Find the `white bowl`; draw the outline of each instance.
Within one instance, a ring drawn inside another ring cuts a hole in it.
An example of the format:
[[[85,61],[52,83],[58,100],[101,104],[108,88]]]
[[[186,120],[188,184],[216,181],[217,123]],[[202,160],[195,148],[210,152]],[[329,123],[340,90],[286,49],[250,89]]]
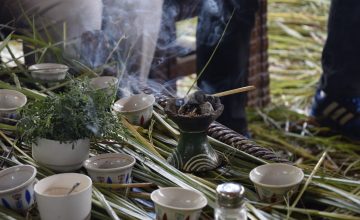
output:
[[[23,94],[22,93],[15,90],[4,89],[0,89],[0,114],[1,118],[16,118],[17,116],[16,111],[22,107],[27,103],[27,97]]]
[[[259,166],[255,168],[251,171],[249,175],[250,179],[254,184],[257,192],[261,200],[272,203],[284,201],[286,197],[290,198],[293,193],[297,191],[299,185],[304,178],[304,174],[301,169],[291,165],[280,163],[272,163]]]
[[[42,220],[67,220],[90,219],[92,196],[92,181],[88,176],[76,173],[64,173],[62,174],[58,174],[47,177],[39,181],[34,188],[38,209]],[[68,193],[76,183],[80,183],[69,195]]]
[[[29,71],[30,71],[33,78],[46,81],[57,81],[62,80],[65,78],[66,74],[69,69],[68,66],[62,64],[52,63],[42,63],[40,64],[36,64],[29,67]]]
[[[101,77],[96,77],[91,79],[90,82],[90,86],[94,89],[104,90],[108,95],[114,95],[114,94],[116,90],[116,84],[118,83],[118,79],[116,77],[108,76],[99,76]]]
[[[129,155],[120,153],[108,153],[106,154],[100,154],[95,156],[88,159],[84,162],[84,166],[87,170],[93,182],[104,183],[131,183],[131,172],[134,165],[136,161],[136,159]]]
[[[153,95],[141,94],[136,94],[138,95],[134,95],[127,97],[122,98],[115,102],[113,106],[113,110],[119,114],[125,116],[126,119],[132,124],[136,125],[143,126],[147,125],[151,118],[152,117],[153,105],[155,101],[155,97]]]
[[[155,204],[155,208],[157,219],[166,219],[189,220],[198,220],[201,214],[201,210],[207,205],[207,200],[205,196],[201,193],[197,191],[186,189],[179,187],[167,187],[165,188],[161,188],[156,190],[151,193],[151,199]]]
[[[17,165],[19,166],[14,166],[1,171],[0,172],[0,204],[5,207],[10,208],[22,212],[27,210],[34,202],[34,185],[36,181],[35,177],[37,172],[35,167],[28,165]]]
[[[36,161],[45,166],[51,169],[56,171],[63,172],[73,171],[81,168],[83,163],[89,156],[90,140],[88,139],[81,139],[71,143],[61,143],[58,141],[41,138],[37,139],[37,143],[32,145],[32,156]]]

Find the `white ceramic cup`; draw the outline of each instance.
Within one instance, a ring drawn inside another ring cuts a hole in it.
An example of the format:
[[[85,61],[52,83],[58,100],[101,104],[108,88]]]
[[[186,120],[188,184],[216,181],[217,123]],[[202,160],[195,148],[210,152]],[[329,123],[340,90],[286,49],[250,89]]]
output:
[[[199,219],[202,210],[207,204],[207,200],[205,196],[201,193],[197,191],[186,189],[179,187],[168,187],[164,188],[161,188],[152,192],[150,197],[155,204],[155,210],[157,219],[166,219],[187,220],[195,220]]]
[[[47,81],[56,81],[63,80],[65,77],[69,69],[67,65],[62,64],[52,63],[42,63],[38,64],[31,65],[28,70],[31,72],[31,76],[36,79]]]
[[[114,95],[116,91],[116,86],[118,82],[118,80],[116,77],[108,76],[99,76],[101,77],[96,77],[91,79],[90,81],[90,85],[93,89],[97,89],[105,91],[107,95]]]
[[[81,220],[90,219],[91,212],[92,192],[92,181],[88,176],[76,173],[65,173],[61,174],[58,174],[47,177],[39,181],[34,188],[38,209],[42,220]],[[76,183],[81,183],[69,194],[68,194]]]
[[[16,111],[22,107],[27,103],[27,97],[23,94],[20,92],[14,90],[4,89],[0,89],[0,117],[3,118],[8,118],[12,119],[17,117]]]
[[[297,191],[299,185],[304,178],[304,174],[302,170],[294,166],[282,163],[272,163],[259,166],[255,168],[251,171],[249,175],[250,179],[254,184],[257,192],[261,200],[270,203],[281,202],[285,199],[289,199],[293,193]]]
[[[126,119],[132,124],[140,126],[144,126],[147,125],[151,118],[152,117],[153,105],[155,101],[155,97],[153,95],[149,95],[145,94],[141,93],[143,94],[132,95],[132,96],[122,98],[116,101],[113,106],[113,110],[117,113],[121,115],[125,116]]]
[[[106,154],[99,154],[86,160],[84,163],[84,167],[86,168],[89,175],[94,182],[103,183],[113,184],[111,183],[118,183],[122,184],[131,182],[131,172],[134,165],[136,161],[136,159],[129,155],[120,153],[108,153]]]
[[[17,165],[19,166],[14,166],[1,171],[0,172],[0,204],[5,207],[10,208],[22,212],[26,211],[34,202],[34,185],[36,181],[35,177],[37,172],[35,167],[28,165]]]

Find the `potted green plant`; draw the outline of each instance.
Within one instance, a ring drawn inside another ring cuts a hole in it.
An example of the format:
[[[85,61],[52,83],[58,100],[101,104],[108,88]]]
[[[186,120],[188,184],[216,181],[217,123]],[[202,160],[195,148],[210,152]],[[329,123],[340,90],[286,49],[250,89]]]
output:
[[[83,162],[87,159],[89,155],[90,139],[101,137],[107,137],[114,134],[121,129],[121,125],[117,117],[109,111],[114,98],[108,95],[102,90],[91,89],[87,80],[84,81],[74,81],[71,85],[68,90],[55,96],[49,96],[43,99],[35,100],[24,107],[21,112],[22,119],[18,122],[18,129],[24,141],[32,145],[32,156],[38,162],[51,169],[62,172],[75,170],[81,167]]]

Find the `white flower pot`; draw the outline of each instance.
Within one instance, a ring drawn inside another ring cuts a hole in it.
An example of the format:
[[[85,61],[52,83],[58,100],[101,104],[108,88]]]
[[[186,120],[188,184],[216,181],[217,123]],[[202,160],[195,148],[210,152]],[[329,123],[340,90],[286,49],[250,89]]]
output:
[[[61,143],[57,141],[41,138],[37,140],[37,144],[33,144],[32,149],[32,156],[36,161],[45,166],[56,171],[64,172],[73,171],[78,169],[82,167],[82,163],[89,157],[89,151],[90,143],[89,139],[81,139],[71,143]]]

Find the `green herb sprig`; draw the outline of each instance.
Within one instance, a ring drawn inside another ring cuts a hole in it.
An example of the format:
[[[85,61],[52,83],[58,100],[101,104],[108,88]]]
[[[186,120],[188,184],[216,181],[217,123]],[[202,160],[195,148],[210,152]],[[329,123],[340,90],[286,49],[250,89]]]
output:
[[[122,126],[116,115],[111,113],[111,106],[113,102],[113,96],[109,96],[105,91],[92,89],[89,85],[88,79],[84,81],[73,81],[70,85],[68,90],[55,96],[49,96],[44,99],[34,101],[25,106],[21,112],[22,119],[18,122],[18,129],[25,142],[30,143],[34,143],[39,138],[43,138],[65,142],[73,142],[79,139],[101,137],[109,137],[122,130]]]

